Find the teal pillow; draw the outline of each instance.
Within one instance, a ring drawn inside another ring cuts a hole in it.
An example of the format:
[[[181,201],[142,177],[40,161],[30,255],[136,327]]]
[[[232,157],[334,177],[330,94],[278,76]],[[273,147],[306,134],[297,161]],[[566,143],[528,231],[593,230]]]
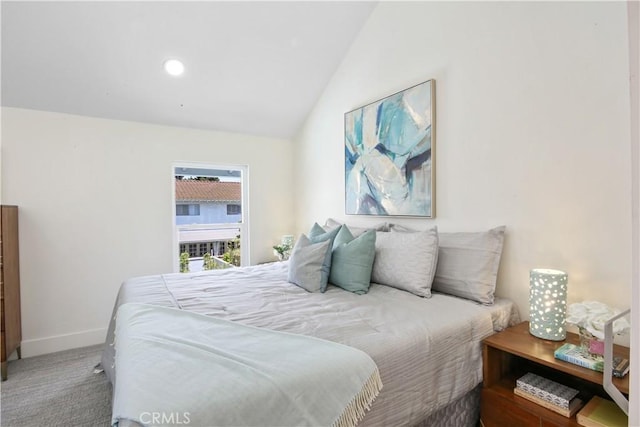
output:
[[[334,250],[342,244],[348,243],[352,241],[356,238],[349,227],[344,224],[336,229],[337,233],[333,241],[332,250]],[[362,235],[363,233],[359,234],[358,233],[358,237]]]
[[[316,243],[322,241],[331,239],[332,244],[341,227],[338,227],[334,229],[327,231],[317,223],[314,224],[308,234],[309,239],[313,242]]]
[[[319,224],[315,223],[314,224],[309,233],[309,240],[313,243],[318,243],[326,241],[330,241],[329,246],[332,249],[334,246],[334,240],[336,236],[339,232],[341,227],[326,232]],[[322,267],[328,276],[331,268],[332,260],[332,252],[333,251],[329,250],[326,255]],[[321,292],[326,292],[327,282],[328,281],[324,281],[324,286],[321,290]]]
[[[329,282],[346,290],[358,294],[362,294],[367,293],[370,285],[375,253],[376,230],[368,230],[355,239],[347,226],[343,225],[337,235],[334,241]]]
[[[330,260],[331,252],[331,241],[327,240],[317,243],[312,243],[303,233],[296,243],[289,260],[288,281],[310,292],[323,292],[326,290],[329,273],[329,269],[324,267],[324,263],[328,254]]]

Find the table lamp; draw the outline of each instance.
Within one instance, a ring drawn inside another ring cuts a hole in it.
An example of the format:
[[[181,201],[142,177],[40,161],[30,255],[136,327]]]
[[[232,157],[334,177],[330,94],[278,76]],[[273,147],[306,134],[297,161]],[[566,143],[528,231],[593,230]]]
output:
[[[530,318],[529,329],[531,334],[539,338],[555,341],[563,341],[566,337],[566,325],[565,327],[568,274],[562,271],[550,269],[534,269],[530,271]]]

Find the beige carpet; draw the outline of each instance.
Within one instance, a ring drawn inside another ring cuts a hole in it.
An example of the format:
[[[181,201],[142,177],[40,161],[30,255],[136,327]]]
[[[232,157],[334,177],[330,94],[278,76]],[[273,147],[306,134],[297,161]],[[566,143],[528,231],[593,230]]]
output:
[[[4,427],[31,426],[35,427],[48,426],[109,426],[111,413],[111,387],[103,373],[94,374],[94,366],[100,362],[102,346],[93,346],[8,362],[8,379],[1,383],[0,402],[0,425]]]

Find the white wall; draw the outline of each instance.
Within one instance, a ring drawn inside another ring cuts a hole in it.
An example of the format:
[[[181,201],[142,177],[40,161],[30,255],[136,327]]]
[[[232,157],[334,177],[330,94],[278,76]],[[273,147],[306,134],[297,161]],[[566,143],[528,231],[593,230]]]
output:
[[[295,170],[297,204],[296,229],[304,232],[313,222],[335,217],[362,224],[379,222],[380,218],[344,216],[344,168],[343,113],[428,79],[436,79],[436,219],[385,219],[421,230],[435,224],[443,231],[480,230],[503,224],[508,228],[496,293],[515,300],[524,319],[528,318],[528,274],[533,267],[558,268],[569,272],[569,303],[592,298],[625,309],[631,305],[631,194],[627,16],[625,3],[551,2],[447,2],[381,2],[373,12],[296,139]]]
[[[172,190],[172,161],[191,161],[218,164],[249,165],[250,263],[274,259],[271,246],[292,230],[291,167],[291,141],[235,134],[134,123],[12,108],[2,108],[2,203],[20,205],[20,240],[23,335],[23,355],[27,356],[97,343],[104,339],[107,325],[120,283],[131,276],[172,272]]]

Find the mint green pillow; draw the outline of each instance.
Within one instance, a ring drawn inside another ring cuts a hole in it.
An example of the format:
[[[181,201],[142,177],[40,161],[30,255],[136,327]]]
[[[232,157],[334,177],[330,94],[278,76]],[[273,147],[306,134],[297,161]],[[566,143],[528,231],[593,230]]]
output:
[[[329,282],[346,290],[358,294],[362,294],[367,293],[370,285],[373,266],[375,255],[375,248],[376,234],[375,230],[368,230],[355,239],[347,226],[343,225],[339,230],[334,240],[330,275]]]
[[[329,247],[331,249],[327,252],[322,265],[322,270],[328,278],[332,262],[332,250],[334,246],[334,240],[336,236],[340,231],[340,227],[327,232],[318,224],[315,222],[308,235],[309,239],[311,243],[320,243],[325,241],[329,241]],[[320,292],[326,292],[327,280],[324,280],[324,284],[320,290]]]
[[[329,273],[329,269],[323,267],[328,253],[330,260],[331,252],[331,241],[327,240],[317,243],[312,243],[303,233],[296,243],[289,260],[288,281],[310,292],[323,292],[326,290]]]
[[[316,243],[322,241],[331,239],[332,243],[337,234],[340,230],[340,227],[327,231],[317,223],[314,224],[308,234],[309,239],[313,242]]]

